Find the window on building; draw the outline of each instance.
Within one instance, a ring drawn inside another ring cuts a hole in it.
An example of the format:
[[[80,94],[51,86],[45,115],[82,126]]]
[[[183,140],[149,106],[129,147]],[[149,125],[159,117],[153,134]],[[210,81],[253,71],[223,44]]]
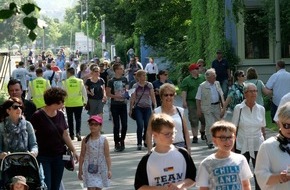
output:
[[[281,16],[280,20],[281,28],[281,54],[282,58],[290,58],[290,37],[289,28],[290,30],[289,23],[289,16],[286,14],[289,14],[289,12],[285,10],[286,11],[281,11]],[[283,9],[283,7],[280,8]]]
[[[245,11],[244,24],[245,22],[245,58],[248,59],[260,59],[269,58],[269,41],[268,22],[264,19],[265,12],[264,14],[262,10],[254,9],[256,10],[250,9]]]

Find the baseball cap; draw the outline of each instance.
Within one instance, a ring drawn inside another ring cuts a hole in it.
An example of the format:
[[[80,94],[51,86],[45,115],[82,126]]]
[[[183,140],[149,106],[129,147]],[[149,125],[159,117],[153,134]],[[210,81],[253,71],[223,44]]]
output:
[[[188,67],[189,71],[191,71],[197,69],[201,66],[200,65],[195,63],[193,63]]]
[[[92,115],[88,120],[88,122],[94,121],[101,124],[103,123],[103,120],[101,116],[97,115]]]

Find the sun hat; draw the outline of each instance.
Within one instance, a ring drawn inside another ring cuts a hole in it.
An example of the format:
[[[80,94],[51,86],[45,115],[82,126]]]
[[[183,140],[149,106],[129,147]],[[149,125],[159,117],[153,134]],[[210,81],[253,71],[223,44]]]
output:
[[[26,188],[26,190],[30,189],[29,188],[29,187],[26,183],[26,178],[23,176],[14,176],[12,179],[12,183],[10,184],[11,190],[14,184],[15,185],[17,183],[23,184]]]

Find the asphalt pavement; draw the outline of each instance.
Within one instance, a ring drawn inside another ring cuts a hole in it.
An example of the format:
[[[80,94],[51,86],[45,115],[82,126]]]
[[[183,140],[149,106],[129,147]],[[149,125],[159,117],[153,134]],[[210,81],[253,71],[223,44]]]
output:
[[[110,187],[105,189],[126,190],[130,190],[134,189],[134,178],[136,169],[138,164],[140,160],[147,152],[146,148],[142,147],[142,151],[137,151],[136,148],[137,141],[136,140],[136,122],[130,118],[128,120],[128,129],[127,136],[125,142],[126,149],[122,152],[114,152],[113,129],[113,125],[111,120],[109,120],[109,114],[107,104],[104,109],[104,122],[102,131],[103,131],[109,142],[110,148],[110,152],[112,163],[112,177]],[[197,168],[202,160],[209,155],[216,151],[216,149],[208,149],[206,143],[200,139],[200,136],[197,144],[191,144],[191,155]],[[77,176],[78,170],[78,165],[76,165],[76,168],[73,172],[65,170],[63,177],[63,182],[66,190],[83,190],[82,181],[78,180]],[[88,116],[85,109],[83,110],[82,117],[82,127],[81,129],[83,138],[89,133],[89,129],[87,124]],[[74,140],[73,143],[76,148],[78,152],[80,152],[81,146],[81,142]],[[177,96],[175,102],[175,106],[182,106],[182,101],[180,96]],[[276,134],[276,133],[269,130],[266,130],[267,137],[270,137]],[[251,179],[252,189],[255,189],[253,180]],[[191,134],[190,126],[187,120],[190,134]],[[187,109],[184,114],[187,118]],[[190,189],[197,189],[197,186]]]

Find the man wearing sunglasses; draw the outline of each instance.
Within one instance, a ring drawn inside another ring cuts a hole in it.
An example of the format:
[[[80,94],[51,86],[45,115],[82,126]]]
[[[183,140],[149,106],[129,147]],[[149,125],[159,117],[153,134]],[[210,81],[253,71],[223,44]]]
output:
[[[201,127],[200,131],[202,140],[205,140],[205,122],[203,114],[199,117],[197,115],[197,109],[195,97],[196,97],[197,90],[200,84],[205,81],[204,75],[199,74],[199,66],[201,65],[193,63],[188,67],[190,75],[183,79],[182,83],[181,84],[182,96],[183,108],[188,108],[188,118],[190,122],[192,132],[193,140],[192,138],[192,143],[198,143],[198,130],[199,120],[201,123]]]

